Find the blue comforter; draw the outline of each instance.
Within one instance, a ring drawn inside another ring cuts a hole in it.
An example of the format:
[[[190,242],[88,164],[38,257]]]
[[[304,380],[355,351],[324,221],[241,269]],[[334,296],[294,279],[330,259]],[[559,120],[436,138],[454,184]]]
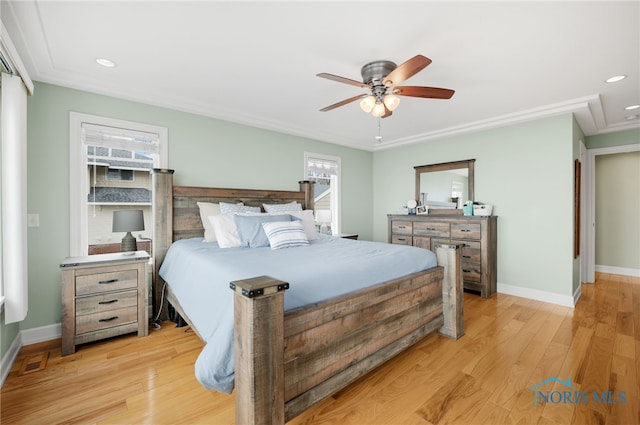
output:
[[[428,250],[400,245],[344,239],[335,237],[320,236],[317,240],[310,241],[310,245],[273,251],[270,247],[254,248],[219,248],[217,243],[203,243],[202,238],[184,239],[172,244],[160,269],[160,275],[169,285],[193,325],[206,343],[196,362],[195,369],[197,379],[207,388],[227,393],[232,391],[234,384],[233,328],[233,291],[228,287],[231,281],[265,275],[290,283],[290,289],[285,292],[284,300],[285,310],[305,305],[434,267],[437,263],[435,254]]]

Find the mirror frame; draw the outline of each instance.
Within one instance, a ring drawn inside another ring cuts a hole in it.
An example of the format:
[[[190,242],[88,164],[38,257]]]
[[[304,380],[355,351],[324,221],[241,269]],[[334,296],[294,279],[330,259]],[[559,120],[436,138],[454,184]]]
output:
[[[427,165],[415,166],[415,198],[419,203],[420,195],[420,178],[422,173],[453,170],[456,169],[468,169],[468,200],[474,201],[474,169],[475,159],[471,159],[467,160],[457,161],[443,163],[439,163]],[[454,211],[463,211],[460,209],[454,209],[450,210],[437,210],[443,214]]]

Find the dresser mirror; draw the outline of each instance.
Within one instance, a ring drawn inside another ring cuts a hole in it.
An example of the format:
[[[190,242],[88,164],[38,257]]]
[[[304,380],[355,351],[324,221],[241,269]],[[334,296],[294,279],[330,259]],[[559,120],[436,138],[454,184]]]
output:
[[[463,203],[469,200],[474,201],[474,167],[475,159],[415,166],[415,197],[419,205],[426,205],[432,214],[460,213]]]

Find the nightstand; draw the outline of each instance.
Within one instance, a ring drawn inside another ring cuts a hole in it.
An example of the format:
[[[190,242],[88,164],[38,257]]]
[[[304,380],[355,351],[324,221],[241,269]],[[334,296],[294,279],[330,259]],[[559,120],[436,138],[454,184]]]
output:
[[[350,234],[340,233],[342,234],[338,234],[334,235],[334,236],[342,238],[349,239],[357,240],[358,238],[358,234]]]
[[[146,271],[149,255],[144,251],[137,252],[93,255],[67,258],[60,265],[62,273],[62,356],[74,353],[76,345],[124,334],[135,332],[140,336],[148,336],[148,314],[147,275]]]

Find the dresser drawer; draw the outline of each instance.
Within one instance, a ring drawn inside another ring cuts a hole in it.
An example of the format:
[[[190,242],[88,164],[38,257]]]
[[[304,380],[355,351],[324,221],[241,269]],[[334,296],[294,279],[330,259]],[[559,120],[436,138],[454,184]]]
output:
[[[463,245],[462,254],[463,262],[468,261],[480,263],[481,259],[481,245],[479,241],[456,240],[452,240],[452,243],[458,243]]]
[[[413,243],[413,238],[409,235],[397,235],[393,234],[391,240],[392,238],[392,244],[412,245]]]
[[[413,245],[417,247],[431,250],[432,249],[431,242],[431,237],[419,236],[415,236],[413,239]]]
[[[412,235],[413,231],[413,223],[409,221],[392,221],[391,228],[392,226],[392,234]]]
[[[129,290],[131,291],[126,291],[82,297],[78,297],[76,300],[76,315],[81,315],[101,312],[130,307],[137,307],[137,299],[138,295],[136,290]]]
[[[94,331],[106,329],[129,323],[133,323],[137,321],[137,309],[134,305],[133,307],[124,308],[84,315],[76,316],[76,334],[81,334]]]
[[[413,234],[417,236],[427,236],[446,237],[450,237],[450,227],[449,223],[441,222],[415,222],[414,225]]]
[[[467,262],[463,261],[462,267],[463,271],[463,278],[464,282],[479,283],[481,282],[481,267],[480,263]]]
[[[476,239],[476,240],[481,238],[481,228],[480,224],[476,223],[453,223],[451,226],[451,237],[459,239]]]
[[[138,278],[136,269],[127,270],[99,273],[76,276],[75,285],[75,292],[77,296],[92,294],[103,292],[137,288]]]

